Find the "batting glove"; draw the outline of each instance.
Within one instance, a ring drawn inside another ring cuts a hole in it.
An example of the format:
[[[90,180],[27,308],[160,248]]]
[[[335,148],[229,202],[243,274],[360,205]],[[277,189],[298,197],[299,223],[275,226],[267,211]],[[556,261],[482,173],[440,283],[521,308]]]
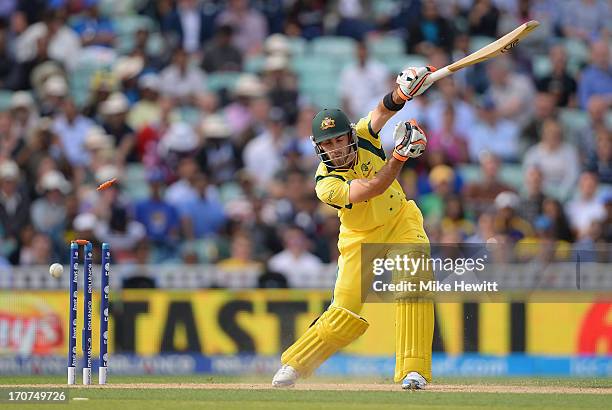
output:
[[[398,85],[398,94],[403,100],[408,101],[412,99],[412,98],[421,94],[428,89],[431,84],[425,84],[427,78],[432,72],[436,71],[436,68],[432,66],[427,66],[423,67],[409,67],[404,70],[397,76],[396,81]]]
[[[427,140],[425,134],[414,119],[407,122],[399,122],[396,126],[394,132],[394,138],[395,148],[393,152],[393,156],[400,161],[404,162],[409,158],[417,158],[424,152],[427,144]]]

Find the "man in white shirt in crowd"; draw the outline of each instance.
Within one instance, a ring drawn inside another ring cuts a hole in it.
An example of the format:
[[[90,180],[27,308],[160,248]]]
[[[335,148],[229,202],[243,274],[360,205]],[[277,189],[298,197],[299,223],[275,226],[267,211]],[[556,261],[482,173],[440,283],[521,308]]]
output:
[[[598,181],[598,177],[596,173],[586,171],[581,174],[579,182],[579,193],[575,199],[569,202],[566,206],[566,210],[570,223],[571,228],[575,231],[578,240],[588,236],[590,227],[593,222],[602,221],[606,218],[606,209],[602,201],[597,197]]]
[[[504,57],[500,57],[490,61],[487,66],[487,73],[490,83],[487,93],[493,99],[500,117],[514,122],[519,126],[525,125],[532,115],[531,110],[532,105],[535,95],[535,89],[530,79],[526,76],[514,70],[512,60]]]
[[[369,57],[366,42],[358,42],[356,53],[356,64],[345,68],[341,74],[338,89],[342,99],[342,108],[349,118],[353,120],[367,116],[368,112],[372,109],[371,101],[388,92],[387,83],[388,72],[385,66],[381,63]],[[367,84],[367,86],[356,86],[360,84]]]
[[[281,168],[283,156],[282,154],[286,145],[285,124],[285,114],[281,108],[277,107],[272,107],[269,112],[265,130],[259,135],[247,143],[243,152],[243,159],[246,171],[256,180],[258,185],[263,187],[272,181],[273,177]]]
[[[551,118],[544,121],[541,133],[541,140],[538,144],[533,146],[527,151],[523,162],[525,170],[536,166],[543,172],[543,183],[545,192],[556,197],[561,200],[566,200],[574,189],[579,173],[579,158],[576,148],[572,145],[563,141],[562,128],[557,120]]]
[[[284,233],[283,237],[285,250],[271,257],[268,263],[269,270],[283,274],[287,278],[289,286],[293,288],[315,288],[320,286],[319,274],[322,270],[322,264],[319,258],[308,251],[308,240],[302,230],[297,227],[290,227]]]
[[[472,161],[478,162],[481,154],[486,151],[491,152],[504,161],[515,161],[518,159],[519,143],[519,129],[516,123],[507,120],[501,117],[498,113],[496,104],[491,98],[485,98],[480,102],[479,115],[479,120],[465,133],[469,136],[467,140],[469,155]]]

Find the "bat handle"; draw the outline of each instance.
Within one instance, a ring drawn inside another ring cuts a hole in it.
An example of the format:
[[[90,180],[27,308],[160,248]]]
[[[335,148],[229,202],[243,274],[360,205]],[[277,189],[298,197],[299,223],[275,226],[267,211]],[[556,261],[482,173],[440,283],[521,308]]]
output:
[[[448,76],[449,75],[453,72],[449,70],[447,66],[437,70],[428,76],[425,82],[426,86]]]

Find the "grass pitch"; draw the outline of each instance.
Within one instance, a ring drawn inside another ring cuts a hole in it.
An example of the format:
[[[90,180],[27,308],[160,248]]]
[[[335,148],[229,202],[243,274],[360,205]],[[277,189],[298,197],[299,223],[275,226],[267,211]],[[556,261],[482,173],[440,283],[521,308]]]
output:
[[[203,408],[208,409],[288,409],[292,410],[315,409],[423,409],[514,409],[518,408],[549,409],[600,409],[612,407],[612,379],[490,378],[437,378],[428,390],[414,392],[404,391],[397,385],[392,385],[390,380],[368,380],[315,378],[299,385],[296,389],[283,390],[271,389],[267,378],[261,377],[171,376],[150,376],[130,377],[109,375],[109,386],[78,386],[68,389],[70,407],[82,406],[90,409],[119,410],[144,409],[151,410]],[[14,386],[66,387],[62,376],[31,376],[27,377],[0,377],[0,388],[28,389]],[[40,404],[19,404],[17,408],[40,409]]]

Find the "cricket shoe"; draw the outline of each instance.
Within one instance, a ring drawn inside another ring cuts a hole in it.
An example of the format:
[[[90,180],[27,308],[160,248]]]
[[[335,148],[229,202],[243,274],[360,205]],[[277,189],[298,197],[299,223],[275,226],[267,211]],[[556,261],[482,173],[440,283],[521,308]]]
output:
[[[423,389],[427,383],[423,376],[422,376],[417,372],[410,372],[404,379],[402,383],[402,389],[407,390],[414,390]]]
[[[272,383],[272,387],[293,387],[298,377],[297,371],[292,367],[288,365],[283,365],[276,373],[273,378]]]

